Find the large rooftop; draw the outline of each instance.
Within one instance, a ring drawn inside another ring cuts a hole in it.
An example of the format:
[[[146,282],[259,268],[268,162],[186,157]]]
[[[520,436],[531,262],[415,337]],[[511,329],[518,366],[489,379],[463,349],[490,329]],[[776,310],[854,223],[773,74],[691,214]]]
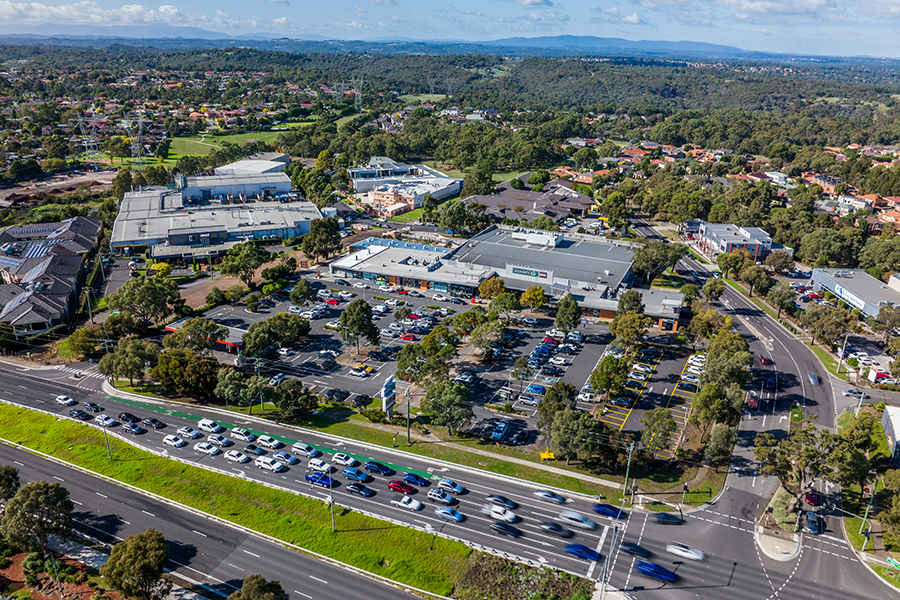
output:
[[[464,285],[477,286],[482,279],[493,272],[489,270],[465,265],[447,264],[441,260],[450,250],[413,244],[407,245],[395,243],[391,245],[368,245],[361,250],[332,264],[332,272],[347,270],[381,275],[423,280],[433,280]]]
[[[900,304],[900,293],[890,288],[879,279],[873,277],[861,269],[817,269],[813,273],[813,279],[818,280],[817,274],[826,276],[852,293],[861,297],[872,305],[879,306],[879,303]]]

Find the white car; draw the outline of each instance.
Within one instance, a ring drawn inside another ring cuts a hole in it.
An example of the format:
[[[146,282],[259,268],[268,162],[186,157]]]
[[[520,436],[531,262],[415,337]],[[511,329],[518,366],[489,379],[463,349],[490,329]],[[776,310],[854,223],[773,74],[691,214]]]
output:
[[[230,434],[232,438],[245,442],[251,442],[257,438],[254,434],[243,428],[233,428]]]
[[[184,447],[188,443],[176,435],[166,435],[163,441],[165,445],[176,447]]]
[[[303,314],[303,310],[301,307],[297,306],[292,306],[288,309],[288,313],[302,316]]]
[[[280,472],[284,469],[284,465],[273,458],[261,456],[257,457],[254,463],[258,468],[275,472]]]
[[[572,526],[584,529],[592,530],[596,528],[597,524],[592,520],[583,514],[570,510],[562,510],[558,517],[558,520]]]
[[[631,368],[635,371],[643,373],[648,374],[653,372],[653,367],[643,364],[634,364]]]
[[[511,510],[502,506],[486,504],[481,507],[481,512],[494,520],[504,521],[508,523],[513,523],[518,520],[518,516]]]
[[[210,456],[218,455],[221,451],[220,449],[207,442],[201,442],[194,445],[194,450],[202,454],[212,455]]]
[[[555,356],[551,358],[547,361],[551,364],[555,365],[564,366],[568,364],[565,358],[564,358],[560,356]]]
[[[230,462],[245,463],[250,461],[250,458],[241,452],[236,450],[232,450],[225,453],[225,459]]]
[[[330,473],[332,468],[331,464],[321,459],[315,458],[309,461],[308,465],[310,469],[324,473]]]
[[[364,283],[358,282],[353,284],[353,287],[359,289],[368,289],[369,286]]]
[[[702,551],[680,543],[669,543],[666,547],[666,551],[677,556],[691,560],[698,561],[702,561],[705,559],[705,555]]]
[[[692,375],[698,376],[702,375],[705,371],[704,369],[698,366],[689,366],[686,372]]]
[[[389,312],[389,308],[384,304],[380,304],[373,307],[372,311],[375,313],[383,314]]]
[[[400,324],[396,323],[391,323],[388,328],[393,331],[400,332],[404,331],[403,327]]]
[[[269,385],[275,387],[273,386],[277,386],[280,383],[285,379],[285,375],[283,373],[279,373],[275,375],[269,380]]]
[[[580,392],[577,397],[577,401],[588,402],[592,402],[594,397],[593,394],[586,392]]]
[[[223,430],[223,429],[219,424],[214,421],[210,419],[201,419],[198,423],[198,429],[205,432],[210,433],[217,433]]]
[[[866,366],[875,364],[875,362],[872,358],[865,357],[863,358],[858,359],[858,364],[862,365],[866,365]]]
[[[95,422],[104,427],[110,427],[114,426],[118,424],[115,420],[107,415],[101,414],[94,418]]]
[[[449,299],[445,296],[441,294],[434,294],[432,298],[433,300],[438,301],[444,302],[448,300]]]
[[[301,312],[299,316],[300,316],[305,319],[310,320],[316,318],[316,315],[317,317],[319,313],[314,313],[311,311],[303,311],[305,312]]]
[[[202,436],[202,433],[188,426],[183,426],[177,430],[177,434],[183,438],[196,439]]]
[[[454,379],[454,381],[463,383],[470,384],[474,382],[474,375],[469,372],[460,372]]]
[[[71,406],[77,404],[75,400],[68,396],[64,395],[60,395],[56,397],[56,403],[66,406]]]
[[[862,394],[863,393],[856,389],[848,389],[841,392],[844,397],[858,397],[862,395]]]
[[[398,300],[392,298],[385,301],[385,305],[391,308],[395,308],[401,304],[402,304],[402,301]]]
[[[342,466],[351,467],[357,464],[357,460],[344,453],[339,453],[334,455],[332,459],[334,463]]]
[[[691,366],[702,367],[700,368],[705,367],[706,362],[705,360],[701,360],[689,359],[687,364]]]
[[[385,337],[394,338],[398,337],[398,333],[395,332],[390,329],[382,329],[380,333],[381,333],[381,335]]]
[[[283,444],[278,440],[268,435],[260,435],[257,440],[257,444],[263,447],[271,449],[276,449],[280,448]]]
[[[279,348],[277,352],[278,355],[287,357],[292,355],[292,351],[290,349],[286,348]]]
[[[353,299],[356,295],[355,293],[347,291],[341,291],[338,295],[341,299],[348,300],[349,300]]]
[[[688,373],[686,373],[681,375],[680,379],[687,382],[696,384],[700,383],[699,377]]]
[[[413,511],[417,511],[422,509],[422,504],[417,500],[409,496],[396,496],[390,500],[391,504],[399,507]]]
[[[630,371],[627,376],[630,379],[643,382],[643,381],[647,381],[648,378],[646,374],[633,371]]]
[[[218,434],[213,434],[207,437],[207,441],[215,446],[222,448],[223,447],[227,447],[233,443],[223,436]]]
[[[333,329],[337,329],[337,330],[341,329],[341,326],[340,321],[331,321],[326,324],[327,327]]]
[[[295,442],[292,446],[291,450],[295,454],[312,458],[318,456],[319,452],[311,446],[302,442]]]
[[[570,502],[570,500],[566,498],[555,492],[548,490],[538,490],[533,492],[535,496],[542,500],[558,504],[564,504]]]
[[[566,334],[560,330],[556,328],[555,328],[545,332],[547,336],[555,338],[564,338]]]

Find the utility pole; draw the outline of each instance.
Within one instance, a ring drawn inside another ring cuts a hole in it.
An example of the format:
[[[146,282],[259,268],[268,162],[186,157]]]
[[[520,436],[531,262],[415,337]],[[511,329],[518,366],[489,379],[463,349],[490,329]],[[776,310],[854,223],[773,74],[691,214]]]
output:
[[[406,395],[407,407],[407,441],[408,445],[411,445],[410,428],[411,415],[410,414],[410,399],[411,395],[410,392],[411,386],[411,382],[408,383],[405,395]]]
[[[610,549],[607,558],[604,562],[599,580],[601,584],[600,599],[602,600],[605,596],[606,586],[609,573],[608,569],[610,561],[610,557],[613,555],[613,551],[615,547],[615,541],[619,531],[618,524],[616,524],[610,543]],[[630,470],[630,464],[635,445],[633,440],[629,446],[628,459],[626,468],[625,489],[623,489],[622,506],[624,507]]]
[[[844,356],[846,355],[846,351],[847,343],[849,338],[850,332],[847,332],[844,337],[845,337],[844,342],[841,353],[839,357],[839,360],[836,371],[839,374],[841,370],[841,366],[843,361]]]

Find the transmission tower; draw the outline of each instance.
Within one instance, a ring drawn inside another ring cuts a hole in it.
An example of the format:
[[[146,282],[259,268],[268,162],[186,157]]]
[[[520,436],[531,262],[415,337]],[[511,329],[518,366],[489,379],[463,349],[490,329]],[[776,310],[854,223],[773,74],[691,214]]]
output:
[[[361,109],[362,101],[362,91],[365,84],[365,80],[361,77],[357,78],[352,78],[350,83],[352,90],[354,93],[354,108],[357,112]]]
[[[121,122],[121,126],[126,132],[130,140],[130,144],[132,155],[132,159],[131,168],[139,171],[143,170],[144,164],[144,150],[143,137],[145,120],[142,112],[138,112],[136,115]]]
[[[429,86],[429,94],[434,96],[435,92],[435,85],[437,84],[438,80],[437,76],[433,76],[428,78],[427,82]]]
[[[97,136],[97,125],[101,117],[94,115],[90,117],[82,115],[72,120],[77,126],[84,151],[86,160],[94,161],[99,153],[99,142]]]
[[[453,77],[449,77],[445,79],[445,82],[447,86],[447,96],[452,96],[452,94],[454,79]]]

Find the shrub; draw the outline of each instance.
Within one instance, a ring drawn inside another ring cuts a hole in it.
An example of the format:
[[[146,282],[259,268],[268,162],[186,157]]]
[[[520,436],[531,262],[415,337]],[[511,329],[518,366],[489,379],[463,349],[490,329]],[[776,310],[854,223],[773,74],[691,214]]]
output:
[[[44,558],[40,552],[30,552],[22,562],[22,567],[24,571],[32,573],[41,573],[47,571]]]
[[[386,414],[383,410],[375,408],[368,408],[360,410],[360,414],[364,417],[371,422],[376,423],[382,423],[386,424],[387,422]]]
[[[37,576],[30,572],[26,574],[25,585],[29,587],[35,587],[38,582]]]

